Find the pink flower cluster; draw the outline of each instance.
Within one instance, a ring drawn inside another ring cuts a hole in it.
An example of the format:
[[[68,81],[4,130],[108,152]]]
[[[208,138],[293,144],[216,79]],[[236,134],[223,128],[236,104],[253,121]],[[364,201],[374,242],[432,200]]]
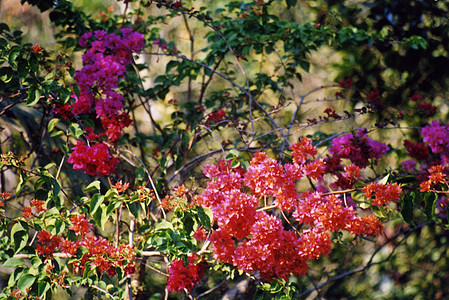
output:
[[[167,290],[173,292],[181,291],[185,288],[191,292],[196,283],[202,278],[204,274],[207,269],[207,265],[205,261],[195,262],[198,258],[198,257],[195,253],[188,257],[188,265],[185,267],[183,259],[174,259],[171,263],[169,267],[169,277],[167,281]]]
[[[124,77],[128,65],[132,63],[132,53],[140,51],[144,46],[144,35],[134,32],[129,28],[123,28],[120,35],[112,33],[108,34],[102,30],[87,33],[81,36],[79,43],[81,47],[89,47],[83,56],[84,67],[76,73],[74,77],[80,88],[80,96],[72,95],[76,100],[72,105],[74,115],[89,113],[94,109],[98,118],[100,118],[105,133],[97,134],[89,131],[89,138],[94,139],[105,135],[110,142],[115,142],[120,138],[123,129],[132,123],[128,113],[122,111],[124,107],[123,96],[117,91],[119,78]],[[108,175],[114,170],[118,160],[110,155],[108,146],[103,143],[96,143],[89,147],[80,141],[73,150],[68,162],[74,164],[74,169],[80,170],[84,169],[87,175]]]
[[[89,175],[96,175],[103,176],[108,175],[115,170],[116,166],[118,163],[118,159],[112,156],[109,152],[109,148],[106,144],[102,143],[96,143],[91,146],[86,145],[83,141],[78,141],[77,145],[72,149],[73,151],[68,160],[69,163],[73,164],[73,168],[76,170],[85,170],[85,173]]]
[[[370,139],[364,130],[360,130],[355,136],[351,133],[340,137],[334,138],[331,146],[328,152],[336,158],[343,158],[348,159],[355,165],[362,168],[369,166],[369,159],[380,159],[389,149],[389,147],[383,143]]]
[[[86,33],[80,37],[79,45],[86,48],[90,43],[90,47],[83,56],[84,67],[76,73],[75,78],[81,90],[80,95],[73,104],[73,114],[89,113],[92,107],[94,107],[98,117],[106,116],[109,117],[117,115],[124,106],[122,101],[124,96],[114,90],[118,88],[118,79],[124,76],[127,65],[131,64],[132,60],[132,52],[138,52],[144,47],[144,37],[141,33],[134,32],[129,28],[123,28],[121,31],[121,36],[113,33],[109,34],[102,30]]]
[[[197,204],[211,208],[218,228],[212,232],[210,238],[214,246],[214,255],[217,260],[231,264],[246,272],[252,273],[259,271],[263,279],[286,278],[292,274],[302,276],[307,270],[307,261],[329,254],[332,247],[330,233],[344,229],[356,234],[378,234],[383,228],[378,218],[359,218],[352,207],[346,207],[336,195],[323,196],[317,192],[305,192],[299,195],[296,190],[296,181],[304,177],[321,181],[326,168],[323,159],[313,159],[317,152],[310,139],[302,138],[300,142],[291,146],[293,163],[282,165],[270,158],[264,153],[256,153],[246,171],[239,167],[232,169],[230,163],[222,161],[216,165],[206,165],[204,173],[210,180],[204,192],[194,198]],[[294,228],[286,229],[281,220],[270,214],[264,209],[258,209],[262,204],[273,205],[283,211],[293,211],[293,217],[298,225],[305,224],[301,230]],[[354,165],[344,169],[351,178],[360,177],[360,169]]]

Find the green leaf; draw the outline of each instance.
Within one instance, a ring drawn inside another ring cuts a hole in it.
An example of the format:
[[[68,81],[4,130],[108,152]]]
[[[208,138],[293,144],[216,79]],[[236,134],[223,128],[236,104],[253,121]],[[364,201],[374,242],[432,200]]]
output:
[[[386,218],[387,216],[387,214],[384,207],[382,206],[372,206],[371,209],[373,210],[374,214],[380,218]]]
[[[84,132],[83,130],[78,123],[71,123],[69,127],[70,131],[70,135],[74,136],[75,138],[79,138]]]
[[[212,211],[209,209],[205,210],[205,208],[201,207],[197,207],[197,211],[199,219],[201,225],[203,225],[205,229],[210,230],[211,226],[211,219],[212,219],[210,215],[212,214]]]
[[[53,130],[60,120],[57,118],[53,118],[55,119],[50,120],[47,127],[48,131],[48,132],[52,132]]]
[[[101,204],[92,216],[97,225],[99,225],[102,230],[104,230],[105,229],[105,225],[108,219],[106,214],[107,208],[104,204]],[[103,196],[102,197],[103,199]]]
[[[12,258],[7,259],[3,265],[3,267],[8,268],[15,268],[19,266],[21,266],[25,264],[24,260],[19,258],[14,257],[10,257]]]
[[[121,201],[111,201],[107,207],[106,215],[109,216],[115,209],[119,208],[122,203]]]
[[[156,223],[154,227],[156,231],[161,230],[168,229],[172,229],[173,231],[173,225],[168,221],[164,219],[163,219]]]
[[[39,70],[39,62],[37,57],[36,54],[32,54],[29,60],[28,61],[29,66],[32,73],[37,74]]]
[[[13,47],[15,48],[12,48],[9,54],[8,61],[10,66],[12,66],[14,68],[18,67],[17,66],[17,58],[19,57],[20,53],[20,49],[17,47]]]
[[[0,69],[0,81],[6,83],[8,83],[13,77],[13,72],[12,68],[8,67],[3,67],[1,68]]]
[[[19,181],[16,188],[16,196],[20,193],[25,186],[26,182],[28,181],[28,177],[27,173],[20,171]]]
[[[436,193],[432,192],[428,193],[424,196],[425,206],[424,210],[426,215],[427,221],[431,221],[433,219],[435,211],[436,203],[438,196]]]
[[[30,274],[26,274],[19,278],[17,286],[20,291],[22,292],[26,292],[26,290],[32,286],[35,281],[37,277],[34,275]]]
[[[51,285],[49,282],[45,281],[39,281],[38,286],[38,296],[41,298],[46,298],[44,297],[46,293],[49,289],[50,289]]]
[[[413,191],[403,196],[405,197],[401,198],[401,204],[402,208],[401,210],[401,214],[404,220],[405,221],[410,225],[414,227],[415,226],[414,221],[414,204],[415,194]]]
[[[92,215],[96,213],[97,210],[103,202],[104,200],[104,196],[98,193],[96,195],[95,193],[91,199],[90,206],[90,212]]]
[[[227,157],[226,155],[226,159],[231,159],[236,158],[240,156],[240,151],[236,150],[237,149],[233,149],[229,151]]]
[[[131,202],[133,203],[128,203],[128,205],[127,205],[129,210],[136,219],[139,219],[140,215],[140,207],[139,202]]]
[[[14,253],[17,253],[26,246],[28,239],[28,233],[26,229],[22,226],[22,223],[15,223],[11,230],[11,238],[14,243]]]
[[[390,174],[388,174],[385,176],[376,183],[380,184],[384,185],[387,184],[390,176]]]
[[[40,90],[34,87],[30,87],[29,92],[28,90],[27,106],[32,106],[38,103],[38,102],[40,98],[41,94]]]
[[[100,191],[100,188],[101,182],[97,180],[92,182],[87,186],[87,187],[83,189],[83,192],[86,193],[93,191]]]

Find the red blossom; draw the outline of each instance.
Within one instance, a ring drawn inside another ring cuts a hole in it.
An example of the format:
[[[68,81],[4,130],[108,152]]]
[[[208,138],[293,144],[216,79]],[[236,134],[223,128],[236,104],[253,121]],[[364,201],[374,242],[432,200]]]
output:
[[[426,144],[417,142],[413,142],[407,139],[405,139],[403,144],[408,153],[409,156],[417,160],[421,161],[425,161],[430,158],[429,157],[430,154],[428,146]]]
[[[380,184],[375,182],[367,185],[362,189],[368,199],[372,199],[372,205],[377,206],[381,206],[389,203],[392,201],[398,202],[402,190],[398,183],[390,184]]]
[[[31,206],[34,206],[36,208],[36,212],[46,211],[47,209],[42,206],[44,206],[46,202],[41,200],[33,199],[30,202]]]
[[[410,99],[410,101],[415,102],[417,102],[422,99],[422,96],[420,94],[417,94],[413,95]]]
[[[205,228],[199,227],[192,236],[198,241],[202,241],[206,239],[207,237],[207,232]]]
[[[202,277],[207,269],[207,265],[203,260],[198,263],[194,263],[198,259],[198,255],[193,254],[188,257],[188,265],[185,267],[183,259],[174,259],[169,267],[169,277],[167,281],[167,289],[172,292],[182,291],[185,287],[190,293],[193,289],[193,288]]]
[[[51,235],[51,233],[45,230],[41,230],[43,231],[40,231],[37,237],[38,237],[38,242],[36,246],[36,251],[38,255],[42,255],[48,258],[54,257],[53,256],[54,251],[55,253],[55,249],[59,247],[61,241],[61,237]]]
[[[29,206],[24,206],[22,209],[23,214],[23,218],[25,218],[26,219],[31,217],[32,213],[31,207]]]
[[[344,88],[352,88],[353,86],[352,80],[349,78],[348,78],[344,80],[340,80],[339,85],[339,87]]]
[[[349,221],[347,225],[346,224],[346,229],[350,231],[352,234],[359,235],[363,234],[366,235],[375,235],[379,234],[383,231],[383,227],[379,219],[372,215],[368,215],[361,218],[362,217],[357,217]]]
[[[72,110],[73,109],[71,105],[67,104],[55,103],[53,110],[53,113],[54,111],[55,115],[59,115],[62,118],[66,120],[70,119],[72,116],[73,115]]]
[[[382,104],[382,101],[379,90],[377,89],[373,89],[367,96],[369,101],[373,104],[378,105]]]
[[[317,153],[317,149],[312,145],[312,141],[310,138],[302,137],[299,142],[295,143],[290,146],[290,150],[292,151],[293,161],[296,163],[301,164],[305,163],[308,158],[312,158],[312,160]]]
[[[97,143],[90,146],[86,146],[83,141],[78,141],[77,145],[72,149],[73,151],[68,160],[69,163],[73,164],[73,168],[76,170],[83,170],[84,168],[86,174],[91,175],[97,175],[103,176],[108,175],[115,170],[116,166],[119,162],[117,158],[111,156],[109,152],[109,148],[106,144],[102,143]]]
[[[421,103],[417,103],[417,105],[418,111],[426,115],[427,116],[431,116],[435,115],[436,111],[437,111],[437,107],[428,102],[425,102]]]
[[[220,109],[220,110],[212,112],[208,115],[206,120],[206,124],[211,125],[212,121],[214,123],[221,121],[227,117],[227,116],[226,112],[222,109]]]
[[[72,215],[70,219],[71,219],[72,226],[69,229],[74,231],[76,235],[80,235],[83,236],[91,231],[91,224],[86,219],[84,215]]]
[[[440,183],[446,183],[446,179],[444,178],[448,175],[446,175],[446,169],[444,166],[440,165],[437,165],[433,166],[428,170],[430,174],[427,181],[425,181],[420,184],[421,192],[427,192],[431,190],[432,185],[436,185]]]
[[[35,44],[31,47],[30,48],[34,53],[38,53],[43,52],[43,49],[37,44]]]

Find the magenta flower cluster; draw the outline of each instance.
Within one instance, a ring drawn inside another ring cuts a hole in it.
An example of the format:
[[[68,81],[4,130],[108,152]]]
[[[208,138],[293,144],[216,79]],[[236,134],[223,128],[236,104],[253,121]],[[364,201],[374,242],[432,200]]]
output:
[[[134,32],[129,28],[125,28],[121,30],[121,36],[113,33],[107,34],[104,30],[100,30],[83,34],[79,41],[80,46],[84,47],[88,46],[91,39],[90,47],[83,56],[84,67],[76,73],[75,78],[81,90],[79,97],[75,97],[76,101],[73,105],[73,114],[89,113],[94,105],[98,117],[106,116],[110,117],[118,114],[123,107],[123,96],[114,90],[118,88],[118,79],[124,76],[127,65],[131,64],[132,60],[132,52],[139,52],[144,46],[144,37],[141,33]]]
[[[431,123],[422,129],[421,133],[423,137],[423,141],[428,143],[433,153],[447,153],[449,149],[449,124],[442,124],[438,121],[432,121]]]
[[[348,159],[355,165],[361,168],[369,167],[369,159],[379,159],[390,149],[386,144],[369,139],[365,130],[359,130],[355,136],[351,133],[340,137],[334,138],[332,144],[328,152],[336,158],[343,159],[341,158]]]
[[[83,56],[84,67],[76,73],[74,77],[80,89],[80,96],[73,95],[76,101],[72,104],[72,111],[75,115],[91,113],[93,108],[97,116],[101,121],[105,133],[94,134],[91,129],[88,133],[88,139],[93,139],[103,136],[107,136],[108,141],[114,143],[120,138],[122,129],[132,124],[128,113],[124,111],[123,95],[117,91],[119,79],[125,76],[126,66],[132,63],[132,53],[140,51],[144,46],[145,42],[142,34],[133,31],[129,28],[123,28],[120,35],[112,33],[108,34],[104,30],[100,30],[83,34],[78,42],[81,47],[89,47]],[[85,170],[85,174],[103,176],[108,175],[115,170],[118,160],[112,156],[108,145],[103,142],[92,143],[88,146],[82,142],[78,142],[68,160],[76,170]]]

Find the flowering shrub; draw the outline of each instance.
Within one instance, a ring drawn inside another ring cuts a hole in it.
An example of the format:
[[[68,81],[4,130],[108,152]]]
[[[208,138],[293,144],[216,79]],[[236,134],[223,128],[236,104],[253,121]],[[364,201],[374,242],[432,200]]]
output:
[[[312,293],[331,298],[333,289],[339,293],[345,277],[371,269],[383,273],[379,278],[397,286],[416,268],[402,268],[392,275],[383,269],[394,263],[408,237],[433,226],[428,245],[445,245],[449,212],[447,203],[448,181],[449,130],[443,114],[416,92],[405,107],[387,107],[385,99],[392,91],[379,89],[359,90],[357,79],[338,79],[338,83],[300,92],[295,80],[309,69],[310,53],[323,46],[360,48],[391,43],[385,32],[367,31],[339,23],[338,16],[329,16],[321,23],[300,23],[282,19],[275,11],[306,5],[290,1],[229,2],[215,13],[176,1],[124,2],[123,10],[115,17],[113,8],[95,18],[87,15],[63,0],[52,7],[40,0],[28,2],[45,11],[61,33],[56,37],[68,54],[55,54],[50,46],[23,43],[21,34],[10,30],[6,24],[0,24],[0,119],[9,126],[0,126],[0,263],[9,272],[0,299],[49,299],[56,291],[122,299],[169,297],[168,293],[183,293],[191,299],[221,296],[264,299],[297,299]],[[170,41],[161,27],[174,24],[182,19],[189,42]],[[420,39],[394,42],[402,47],[426,47]],[[80,54],[82,66],[75,70],[72,52]],[[247,286],[247,294],[236,296],[237,287]],[[201,50],[196,49],[195,36],[202,36]],[[412,117],[417,109],[421,111],[419,122]]]

